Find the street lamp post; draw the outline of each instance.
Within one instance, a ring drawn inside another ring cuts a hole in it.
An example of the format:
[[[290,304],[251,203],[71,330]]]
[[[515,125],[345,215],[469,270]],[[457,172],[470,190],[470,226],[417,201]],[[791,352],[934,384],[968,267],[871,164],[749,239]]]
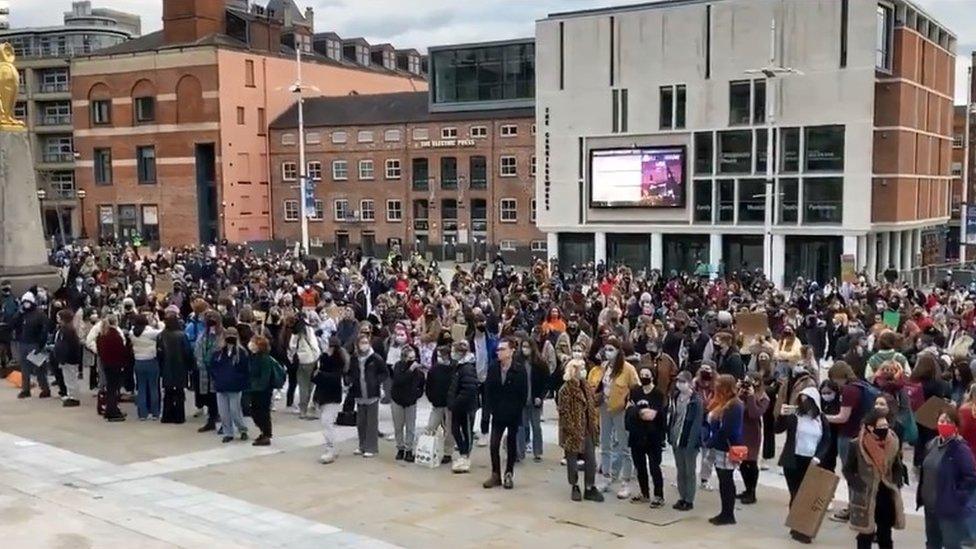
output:
[[[87,193],[85,189],[79,189],[76,193],[80,206],[80,211],[81,227],[80,238],[85,241],[88,238],[86,226],[84,203]]]
[[[302,48],[296,42],[296,60],[297,80],[290,90],[297,95],[298,123],[299,167],[299,182],[301,210],[301,249],[304,254],[309,253],[309,215],[314,214],[314,203],[310,213],[308,205],[308,185],[305,144],[303,101],[302,65],[301,56]]]
[[[768,66],[757,69],[747,70],[745,74],[756,75],[762,75],[765,80],[766,115],[765,119],[767,131],[766,146],[766,180],[764,196],[764,235],[763,239],[764,261],[763,269],[767,279],[771,281],[777,286],[782,286],[782,281],[773,280],[773,262],[772,239],[773,211],[774,205],[773,201],[775,181],[774,177],[775,109],[775,100],[776,94],[772,87],[775,77],[788,74],[803,75],[801,71],[792,68],[779,66],[776,61],[776,23],[775,18],[771,21],[770,32],[770,54]]]
[[[965,113],[964,146],[964,158],[962,166],[960,217],[960,241],[959,260],[960,264],[965,264],[967,260],[967,241],[969,237],[967,224],[969,204],[970,168],[970,146],[971,116],[973,116],[972,85],[968,85]],[[967,82],[972,83],[972,67],[968,67]]]

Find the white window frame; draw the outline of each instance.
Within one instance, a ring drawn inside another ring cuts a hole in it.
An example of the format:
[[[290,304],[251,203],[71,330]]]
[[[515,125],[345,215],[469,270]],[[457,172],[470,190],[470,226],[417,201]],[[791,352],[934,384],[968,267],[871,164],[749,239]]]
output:
[[[547,252],[547,241],[543,240],[533,240],[530,244],[530,252]]]
[[[411,133],[412,139],[422,141],[429,140],[429,128],[414,128]]]
[[[514,124],[505,124],[500,127],[500,137],[518,137],[518,125]]]
[[[289,199],[283,201],[283,220],[286,222],[296,222],[300,220],[300,205],[298,200]],[[289,207],[293,205],[293,215],[290,215]]]
[[[508,197],[499,199],[499,223],[518,223],[518,202],[516,198],[512,197]],[[512,214],[512,219],[506,219],[506,214],[507,212]]]
[[[373,131],[369,130],[360,130],[357,134],[357,143],[372,143],[374,140],[374,136]]]
[[[324,201],[321,199],[314,199],[312,212],[310,212],[309,219],[311,221],[324,221]]]
[[[282,180],[285,181],[294,181],[298,179],[298,171],[296,162],[282,162],[281,166]],[[289,172],[294,172],[289,178]]]
[[[403,201],[399,199],[388,199],[386,202],[386,222],[402,222],[403,218]],[[396,206],[395,210],[397,215],[392,217],[391,214],[394,210],[391,206]]]
[[[478,126],[474,126],[470,127],[469,132],[469,136],[472,138],[487,138],[488,134],[488,130],[487,126],[482,125]]]
[[[321,136],[320,132],[306,132],[305,136],[305,140],[306,144],[321,144]]]
[[[450,139],[458,139],[458,127],[445,127],[441,129],[441,139],[447,140]]]
[[[375,199],[361,199],[360,202],[360,220],[365,221],[375,221]]]
[[[322,181],[322,163],[319,161],[308,161],[306,169],[306,176],[308,180],[315,181]]]
[[[510,239],[499,240],[499,251],[516,251],[517,247],[515,241]]]
[[[332,161],[332,174],[333,180],[339,181],[343,181],[348,180],[348,161],[339,159]],[[340,165],[346,174],[343,176],[338,176],[338,170]]]
[[[333,131],[331,135],[331,142],[334,144],[344,144],[348,142],[348,136],[347,132],[343,131]]]
[[[294,146],[297,142],[295,133],[282,133],[280,139],[281,145],[286,146]]]
[[[336,199],[333,203],[333,216],[335,221],[346,221],[350,212],[348,199]],[[339,217],[340,210],[340,204],[344,205],[341,209],[345,211],[346,215]]]
[[[384,131],[384,142],[398,142],[402,140],[401,131],[398,129],[392,129]]]
[[[502,155],[499,159],[499,177],[518,177],[517,162],[517,157],[513,155]],[[506,160],[511,160],[512,162],[511,166],[506,166]],[[506,174],[506,168],[511,168],[511,172]]]
[[[402,176],[402,163],[400,159],[385,159],[385,179],[390,180],[399,180]]]
[[[374,163],[372,159],[361,159],[358,163],[358,180],[375,180],[375,167]],[[368,174],[364,176],[364,170],[368,165]]]

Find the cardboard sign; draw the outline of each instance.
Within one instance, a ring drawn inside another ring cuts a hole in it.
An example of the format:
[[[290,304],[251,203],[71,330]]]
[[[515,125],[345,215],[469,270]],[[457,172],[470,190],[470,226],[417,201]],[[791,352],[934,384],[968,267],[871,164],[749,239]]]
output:
[[[937,429],[938,419],[943,412],[954,407],[949,402],[937,396],[931,396],[915,413],[917,424],[933,430]]]
[[[458,341],[466,340],[466,335],[467,327],[465,324],[455,323],[451,328],[451,333],[453,341],[457,342]]]
[[[158,294],[169,295],[173,290],[174,286],[174,282],[172,278],[169,274],[160,276],[156,281],[155,290]]]
[[[150,246],[139,246],[136,251],[139,257],[145,259],[149,258],[153,255]]]
[[[765,312],[752,313],[748,312],[741,312],[735,315],[735,322],[737,330],[744,338],[747,338],[760,335],[764,335],[768,333],[768,319]]]
[[[329,317],[333,319],[337,323],[342,319],[343,309],[335,305],[330,306],[325,308],[323,312]]]
[[[839,476],[818,466],[811,464],[808,469],[790,508],[785,525],[791,529],[813,538],[817,535],[822,523],[831,503],[840,480]]]
[[[896,311],[884,311],[883,316],[883,323],[893,330],[898,330],[900,322],[900,313]]]
[[[841,254],[841,281],[852,284],[857,283],[856,264],[856,257],[852,254]]]

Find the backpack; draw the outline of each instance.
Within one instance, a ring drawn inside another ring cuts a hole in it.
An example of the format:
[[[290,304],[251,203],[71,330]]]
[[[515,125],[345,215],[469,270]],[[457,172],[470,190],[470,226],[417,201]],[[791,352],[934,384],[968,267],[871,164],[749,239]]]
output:
[[[851,417],[859,424],[867,412],[873,408],[875,400],[882,394],[880,389],[872,384],[864,380],[858,380],[853,383],[860,391],[860,399],[856,417]]]
[[[275,359],[271,358],[272,363],[271,382],[272,389],[282,389],[286,383],[287,377],[287,370]]]
[[[904,389],[911,409],[914,412],[918,410],[925,402],[924,390],[921,383],[916,381],[908,381],[905,385]]]

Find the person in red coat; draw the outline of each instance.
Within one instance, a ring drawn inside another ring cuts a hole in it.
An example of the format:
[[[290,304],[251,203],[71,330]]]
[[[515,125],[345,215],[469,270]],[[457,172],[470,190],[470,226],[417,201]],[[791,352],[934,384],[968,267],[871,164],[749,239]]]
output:
[[[967,391],[958,413],[960,423],[959,430],[959,434],[965,441],[976,455],[976,384],[973,384]]]
[[[111,422],[125,421],[125,415],[118,409],[118,397],[122,382],[122,373],[128,362],[132,359],[123,334],[118,325],[118,318],[114,315],[109,315],[101,325],[100,332],[96,339],[96,349],[106,377],[104,418]]]

